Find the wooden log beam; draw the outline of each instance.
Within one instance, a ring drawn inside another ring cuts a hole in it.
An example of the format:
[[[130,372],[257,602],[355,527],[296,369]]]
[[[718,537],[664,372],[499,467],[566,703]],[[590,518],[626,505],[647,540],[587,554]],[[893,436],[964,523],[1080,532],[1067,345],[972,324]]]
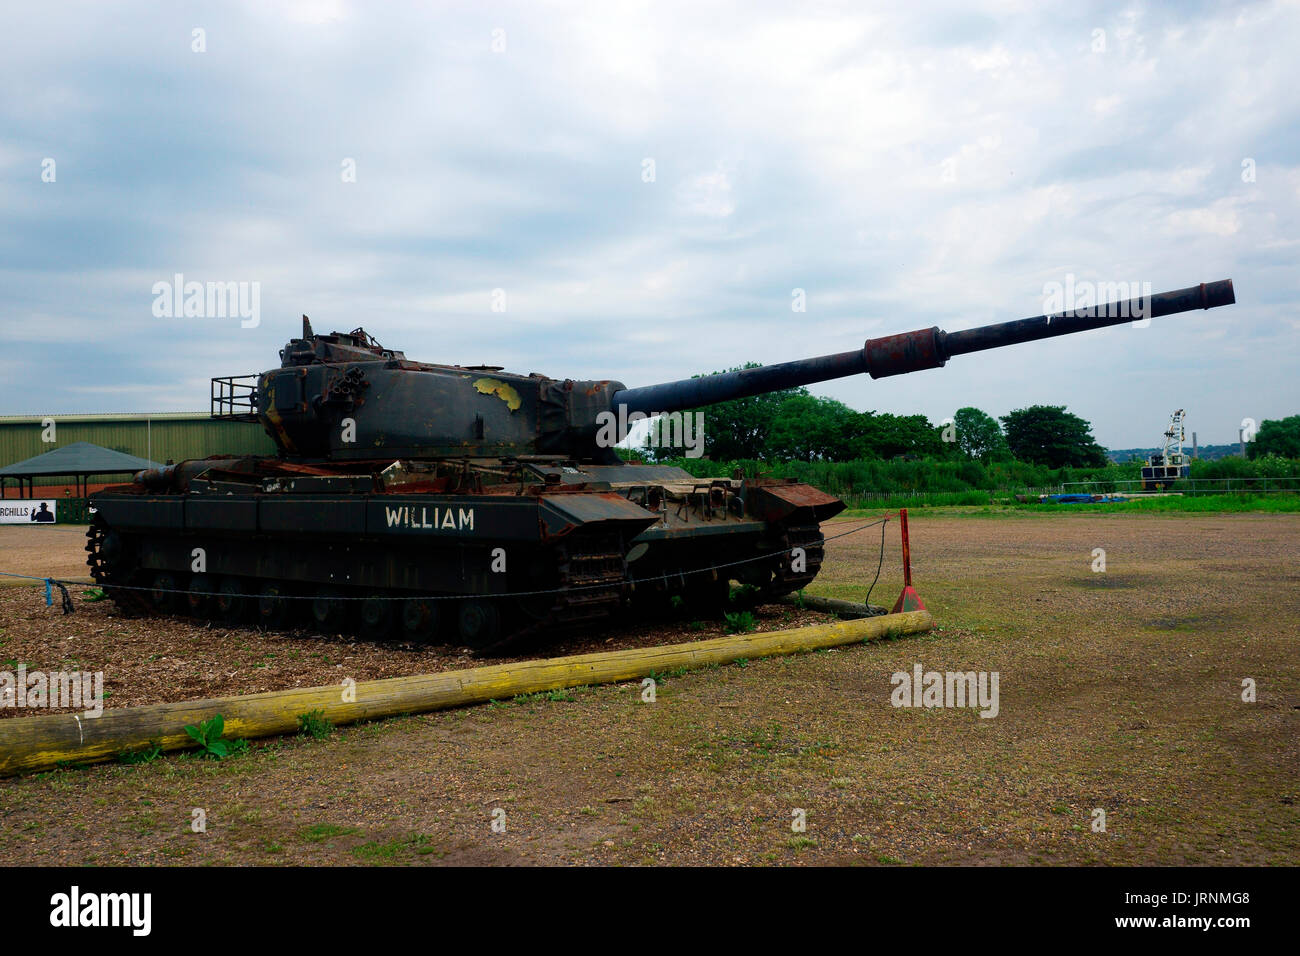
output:
[[[778,604],[809,609],[822,612],[835,614],[846,619],[854,619],[887,614],[887,609],[883,607],[856,603],[849,601],[813,595],[804,594],[800,595],[786,595],[775,600]]]
[[[396,715],[450,708],[563,688],[638,679],[657,672],[802,652],[930,630],[932,619],[928,612],[917,611],[773,632],[728,636],[697,642],[524,661],[436,673],[312,688],[300,688],[249,695],[105,710],[98,719],[70,713],[0,720],[0,776],[35,772],[63,765],[104,761],[124,752],[157,745],[166,752],[195,746],[183,728],[222,714],[227,738],[252,738],[297,732],[299,715],[318,710],[335,725]]]

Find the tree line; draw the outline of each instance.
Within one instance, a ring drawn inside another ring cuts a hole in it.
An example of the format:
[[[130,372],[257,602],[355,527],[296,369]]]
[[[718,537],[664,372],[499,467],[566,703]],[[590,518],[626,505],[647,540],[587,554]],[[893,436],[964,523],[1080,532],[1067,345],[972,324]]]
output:
[[[951,418],[936,425],[925,416],[855,410],[834,399],[813,395],[803,387],[722,402],[705,408],[704,458],[715,470],[718,463],[782,464],[785,472],[817,470],[839,464],[926,462],[951,466],[931,476],[955,490],[1057,483],[1063,480],[1105,480],[1091,476],[1136,477],[1141,463],[1115,466],[1093,436],[1091,424],[1062,405],[1032,405],[996,418],[975,407],[959,408]],[[1249,459],[1300,458],[1300,419],[1300,415],[1261,423],[1254,441],[1247,446]],[[636,455],[644,460],[679,463],[698,472],[700,459],[679,459],[675,450],[644,448]],[[872,469],[860,467],[852,470],[863,476]],[[1199,477],[1242,477],[1203,473]]]
[[[813,395],[801,387],[723,402],[703,409],[706,421],[704,455],[717,462],[738,460],[824,462],[899,458],[970,459],[986,462],[1012,459],[1053,467],[1102,467],[1108,461],[1104,450],[1096,443],[1089,422],[1067,411],[1065,406],[1038,405],[1015,410],[997,420],[977,407],[960,408],[951,420],[936,425],[923,415],[899,415],[871,411],[859,412],[834,399]],[[656,450],[646,449],[646,456],[653,458]]]

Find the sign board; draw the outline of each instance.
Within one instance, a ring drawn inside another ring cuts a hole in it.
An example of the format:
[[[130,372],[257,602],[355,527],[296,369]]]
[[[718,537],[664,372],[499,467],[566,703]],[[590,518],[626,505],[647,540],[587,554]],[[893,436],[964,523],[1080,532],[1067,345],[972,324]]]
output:
[[[57,499],[0,499],[0,524],[55,524]]]

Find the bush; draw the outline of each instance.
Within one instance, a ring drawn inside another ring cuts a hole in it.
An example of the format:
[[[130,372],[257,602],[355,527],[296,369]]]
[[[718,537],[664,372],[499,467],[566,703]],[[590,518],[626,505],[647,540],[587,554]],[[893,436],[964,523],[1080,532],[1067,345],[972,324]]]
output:
[[[1141,462],[1111,463],[1098,467],[1067,467],[1055,469],[1013,460],[988,462],[931,458],[911,460],[858,459],[840,462],[762,462],[754,460],[726,461],[681,458],[664,461],[699,477],[730,477],[737,469],[746,477],[794,478],[852,502],[865,501],[907,504],[908,496],[924,495],[930,504],[986,504],[991,492],[1012,493],[1028,488],[1048,488],[1071,482],[1101,482],[1100,491],[1121,491],[1129,487],[1117,483],[1141,479]],[[1280,478],[1300,475],[1300,460],[1269,456],[1251,460],[1236,458],[1191,462],[1191,478]]]

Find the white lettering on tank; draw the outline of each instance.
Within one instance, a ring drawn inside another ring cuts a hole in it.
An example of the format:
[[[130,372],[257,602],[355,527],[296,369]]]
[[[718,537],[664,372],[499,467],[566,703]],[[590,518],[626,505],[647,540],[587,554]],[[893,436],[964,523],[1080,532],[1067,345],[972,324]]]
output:
[[[475,523],[474,508],[460,508],[432,506],[399,506],[395,507],[385,505],[384,510],[387,527],[408,528],[414,530],[433,530],[474,531]]]

